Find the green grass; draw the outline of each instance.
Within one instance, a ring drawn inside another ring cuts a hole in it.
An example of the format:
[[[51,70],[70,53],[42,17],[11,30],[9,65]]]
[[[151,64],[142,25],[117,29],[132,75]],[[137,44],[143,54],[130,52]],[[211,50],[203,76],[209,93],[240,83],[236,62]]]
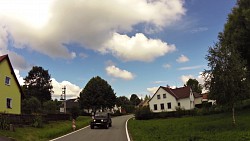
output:
[[[236,121],[237,125],[233,127],[231,113],[226,113],[214,115],[204,116],[200,116],[177,118],[164,119],[144,120],[136,120],[130,119],[128,123],[128,128],[133,140],[134,141],[250,141],[250,109],[236,113]]]
[[[0,131],[0,136],[4,136],[13,138],[17,140],[18,141],[46,141],[53,138],[63,135],[72,131],[72,121],[68,121],[70,120],[66,121],[63,121],[51,122],[48,124],[46,124],[42,127],[44,128],[25,127],[21,128],[15,128],[15,132],[14,132],[3,130]],[[90,117],[78,117],[76,121],[76,125],[77,129],[79,129],[88,125],[89,125],[90,119],[91,121]]]

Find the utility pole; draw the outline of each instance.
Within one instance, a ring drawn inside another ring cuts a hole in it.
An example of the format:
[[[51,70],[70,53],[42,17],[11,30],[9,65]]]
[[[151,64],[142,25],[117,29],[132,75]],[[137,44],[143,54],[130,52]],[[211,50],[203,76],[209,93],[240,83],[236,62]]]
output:
[[[59,99],[64,101],[64,105],[63,103],[64,107],[64,112],[66,115],[66,87],[65,85],[62,89],[61,99]]]

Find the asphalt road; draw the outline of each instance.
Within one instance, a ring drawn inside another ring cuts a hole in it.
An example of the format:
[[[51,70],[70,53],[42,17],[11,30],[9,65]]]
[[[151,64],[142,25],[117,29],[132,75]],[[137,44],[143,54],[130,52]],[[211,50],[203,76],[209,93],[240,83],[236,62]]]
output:
[[[112,127],[111,127],[108,129],[99,128],[91,129],[88,127],[86,128],[69,135],[53,140],[54,141],[128,141],[126,133],[125,125],[127,120],[133,116],[131,115],[126,115],[128,116],[123,116],[112,118]]]

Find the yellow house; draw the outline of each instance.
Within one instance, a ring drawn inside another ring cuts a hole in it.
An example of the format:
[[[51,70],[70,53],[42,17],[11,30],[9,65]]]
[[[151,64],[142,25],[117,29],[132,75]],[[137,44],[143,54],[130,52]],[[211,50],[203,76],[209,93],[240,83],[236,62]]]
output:
[[[20,84],[19,83],[15,74],[9,58],[8,55],[2,55],[4,56],[0,56],[0,113],[17,114],[21,114],[21,96],[23,95]]]

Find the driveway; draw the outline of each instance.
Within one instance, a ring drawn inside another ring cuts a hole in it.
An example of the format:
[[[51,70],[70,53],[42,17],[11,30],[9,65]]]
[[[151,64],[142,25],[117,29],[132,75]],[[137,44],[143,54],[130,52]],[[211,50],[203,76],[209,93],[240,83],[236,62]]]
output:
[[[89,127],[82,129],[79,130],[73,133],[53,140],[54,141],[128,141],[126,131],[126,122],[129,118],[134,117],[131,115],[125,115],[127,116],[123,116],[112,118],[112,127],[111,127],[108,129],[104,129],[100,128],[90,129],[90,127]]]

